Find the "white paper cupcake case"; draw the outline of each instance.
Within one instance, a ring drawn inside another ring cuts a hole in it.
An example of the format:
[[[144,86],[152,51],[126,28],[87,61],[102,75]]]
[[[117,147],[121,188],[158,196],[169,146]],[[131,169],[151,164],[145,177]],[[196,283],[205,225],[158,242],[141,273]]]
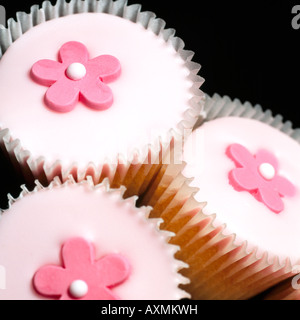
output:
[[[178,286],[178,299],[190,298],[190,294],[183,289],[179,288],[189,283],[189,279],[181,274],[182,270],[189,267],[187,264],[175,258],[176,253],[180,251],[180,247],[171,243],[172,238],[177,234],[167,231],[160,230],[160,226],[164,220],[151,218],[149,216],[152,207],[141,207],[137,208],[136,205],[137,197],[135,196],[125,199],[124,198],[125,187],[121,187],[117,189],[112,189],[107,178],[100,184],[95,185],[92,178],[88,176],[87,179],[78,183],[74,179],[74,178],[71,174],[65,182],[63,182],[57,177],[45,188],[37,179],[35,182],[35,188],[30,192],[25,185],[21,186],[22,191],[18,197],[14,198],[10,195],[8,195],[9,205],[7,210],[0,210],[0,216],[7,211],[10,210],[14,203],[20,201],[29,194],[38,193],[42,190],[51,190],[54,188],[66,188],[71,185],[86,185],[91,190],[103,189],[111,198],[122,206],[127,207],[131,207],[135,211],[137,216],[142,217],[157,234],[157,236],[164,245],[166,253],[170,254],[174,262],[172,269],[176,275],[174,279],[175,282]],[[149,266],[149,272],[151,272],[151,266]]]
[[[283,121],[283,115],[273,115],[271,110],[264,110],[259,104],[252,106],[250,102],[240,103],[242,102],[238,99],[231,100],[228,96],[221,97],[219,94],[214,94],[211,99],[207,94],[205,103],[204,112],[205,116],[199,118],[195,127],[198,127],[204,121],[208,121],[219,118],[233,116],[245,118],[249,118],[260,121],[269,125],[281,131],[300,143],[300,129],[293,129],[291,121]]]
[[[207,204],[197,202],[194,197],[195,193],[202,192],[198,189],[190,187],[190,182],[194,179],[188,179],[181,173],[185,165],[171,165],[158,173],[151,186],[140,200],[140,204],[146,203],[154,207],[150,217],[160,217],[165,220],[161,227],[165,230],[177,232],[177,238],[172,241],[183,249],[177,254],[178,258],[189,264],[190,268],[184,271],[184,275],[190,278],[191,282],[186,289],[191,294],[193,299],[249,299],[293,275],[292,271],[293,267],[289,259],[281,263],[278,258],[271,259],[266,251],[263,255],[257,255],[257,249],[249,250],[247,242],[237,245],[234,234],[228,235],[223,232],[226,226],[214,227],[214,222],[216,215],[206,215],[201,211]],[[260,105],[253,106],[248,102],[243,104],[236,98],[233,102],[228,96],[222,97],[216,94],[211,98],[207,96],[203,114],[199,116],[195,129],[205,121],[209,121],[221,117],[235,116],[255,119],[267,124],[283,132],[300,143],[300,129],[293,129],[291,121],[284,122],[281,115],[273,116],[270,110],[264,111]]]
[[[86,164],[85,168],[78,168],[75,158],[73,164],[65,167],[60,159],[50,164],[42,155],[38,159],[33,157],[29,150],[23,149],[21,137],[14,137],[12,132],[2,124],[0,118],[0,144],[1,148],[15,166],[16,172],[23,175],[27,184],[32,187],[36,178],[45,185],[52,181],[55,176],[59,176],[64,181],[71,173],[78,182],[84,179],[86,171],[92,176],[95,183],[100,182],[107,176],[114,187],[118,187],[123,184],[128,188],[126,196],[144,193],[150,182],[157,173],[169,149],[171,143],[182,136],[183,132],[190,132],[202,111],[205,97],[199,88],[204,81],[198,74],[201,66],[192,61],[194,53],[184,49],[184,43],[180,38],[176,37],[174,29],[165,29],[165,21],[156,17],[153,12],[141,12],[141,5],[128,5],[126,0],[85,0],[72,0],[68,3],[64,0],[58,0],[54,6],[48,1],[43,2],[41,8],[37,5],[32,6],[29,14],[22,12],[17,12],[17,20],[9,19],[7,28],[0,25],[0,58],[10,45],[32,27],[49,20],[72,14],[88,12],[101,12],[119,16],[141,25],[146,29],[150,30],[172,45],[183,60],[190,73],[188,77],[193,83],[192,89],[193,96],[190,102],[190,108],[186,110],[182,120],[175,128],[166,128],[166,137],[160,137],[142,150],[138,150],[124,161],[124,155],[116,155],[115,159],[109,159],[99,165],[92,163]],[[148,160],[149,156],[154,162],[153,166]]]

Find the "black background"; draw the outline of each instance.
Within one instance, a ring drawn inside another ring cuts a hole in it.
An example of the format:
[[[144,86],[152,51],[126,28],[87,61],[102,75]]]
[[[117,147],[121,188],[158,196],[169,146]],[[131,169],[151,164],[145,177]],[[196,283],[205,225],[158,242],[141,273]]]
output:
[[[206,79],[201,89],[211,95],[216,92],[222,95],[227,95],[233,98],[239,98],[242,102],[249,101],[253,104],[261,104],[264,109],[271,109],[274,114],[282,114],[285,120],[291,120],[295,127],[300,127],[299,99],[300,89],[300,53],[299,49],[300,31],[292,28],[291,22],[293,17],[292,7],[300,2],[287,0],[237,1],[188,0],[184,1],[158,0],[137,0],[128,2],[129,4],[140,3],[144,11],[153,11],[159,17],[166,21],[166,27],[176,29],[176,35],[184,40],[186,49],[195,51],[194,61],[202,65],[200,75]],[[34,0],[16,1],[0,0],[0,4],[7,9],[7,18],[14,17],[17,11],[29,12],[31,4],[42,4],[42,1]]]

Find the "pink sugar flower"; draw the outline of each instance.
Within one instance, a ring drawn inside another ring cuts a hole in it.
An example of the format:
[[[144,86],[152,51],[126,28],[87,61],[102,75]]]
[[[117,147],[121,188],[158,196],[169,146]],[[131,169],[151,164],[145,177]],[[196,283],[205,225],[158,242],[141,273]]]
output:
[[[244,147],[239,144],[231,144],[227,150],[227,154],[235,163],[237,167],[229,173],[229,181],[234,188],[239,191],[248,191],[258,200],[262,202],[271,210],[276,213],[281,212],[284,208],[284,204],[281,197],[288,196],[294,196],[296,191],[294,185],[284,177],[278,175],[278,162],[274,155],[265,150],[261,150],[254,156]]]
[[[63,300],[72,300],[76,299],[89,300],[115,300],[119,298],[111,291],[111,288],[124,282],[129,277],[130,271],[130,266],[127,260],[120,255],[116,254],[107,255],[98,260],[95,260],[95,254],[93,245],[81,238],[72,238],[65,243],[62,247],[62,253],[63,266],[49,265],[40,268],[35,274],[33,280],[34,287],[38,293],[44,296],[56,298]]]
[[[113,95],[111,90],[106,84],[115,80],[120,76],[121,70],[120,62],[114,57],[110,55],[102,55],[90,60],[87,48],[80,42],[71,41],[64,44],[59,51],[58,61],[48,60],[41,60],[35,63],[31,70],[31,74],[34,80],[42,85],[51,87],[47,91],[45,97],[45,103],[51,109],[58,112],[68,112],[74,109],[76,103],[80,100],[89,107],[98,110],[104,110],[110,107],[113,102]]]

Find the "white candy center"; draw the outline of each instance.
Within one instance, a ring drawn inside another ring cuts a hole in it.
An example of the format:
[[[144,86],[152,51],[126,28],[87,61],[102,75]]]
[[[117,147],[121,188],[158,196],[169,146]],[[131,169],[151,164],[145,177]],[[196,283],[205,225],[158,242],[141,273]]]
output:
[[[81,298],[85,296],[87,294],[88,290],[88,286],[86,282],[82,280],[76,280],[72,282],[69,288],[69,293],[75,298]]]
[[[86,69],[84,65],[80,63],[71,63],[67,69],[66,73],[69,78],[73,80],[79,80],[83,78],[86,74]]]
[[[275,176],[275,169],[271,164],[267,163],[264,163],[259,166],[259,171],[262,176],[263,177],[268,180],[270,180],[274,178]]]

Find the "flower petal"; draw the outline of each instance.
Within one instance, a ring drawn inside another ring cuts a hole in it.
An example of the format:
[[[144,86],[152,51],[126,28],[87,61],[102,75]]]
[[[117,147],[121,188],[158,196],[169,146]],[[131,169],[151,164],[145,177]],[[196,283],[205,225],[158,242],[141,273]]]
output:
[[[81,101],[87,105],[89,107],[98,110],[103,110],[107,109],[112,105],[113,101],[113,95],[111,90],[107,85],[103,83],[98,79],[94,79],[94,81],[90,78],[88,77],[83,83],[80,90],[81,94]],[[87,81],[89,80],[87,79],[91,80],[93,81]]]
[[[257,190],[259,186],[259,182],[256,175],[255,175],[247,168],[239,168],[232,170],[229,175],[230,184],[236,189],[240,191],[243,190],[250,191]]]
[[[277,213],[281,212],[284,208],[284,205],[282,200],[277,191],[276,191],[271,188],[265,187],[263,187],[259,189],[257,195],[258,200],[262,201],[267,207],[276,213]]]
[[[113,81],[115,80],[120,76],[121,72],[121,65],[118,59],[110,55],[101,55],[89,61],[87,64],[88,73],[92,76],[96,78],[101,78],[101,79],[104,83],[108,83]]]
[[[84,273],[90,266],[94,260],[94,246],[82,238],[72,238],[67,241],[63,246],[62,251],[62,257],[65,268],[69,270],[72,274],[80,273]]]
[[[257,166],[259,166],[263,163],[267,163],[271,164],[274,168],[277,173],[278,167],[278,162],[276,157],[271,153],[266,150],[259,150],[256,155],[255,157],[257,162]]]
[[[119,297],[113,293],[110,289],[103,287],[98,287],[94,286],[96,287],[91,287],[88,293],[84,298],[86,300],[119,300]]]
[[[243,146],[239,144],[231,144],[227,149],[226,154],[240,167],[246,167],[251,168],[256,165],[255,164],[255,160],[251,153]]]
[[[100,284],[106,287],[112,287],[125,281],[129,277],[131,268],[128,260],[124,257],[118,254],[110,254],[100,259],[95,262],[96,274],[97,278],[96,277],[95,282]],[[99,279],[98,283],[96,279]]]
[[[39,269],[35,274],[33,280],[33,284],[38,293],[42,295],[49,296],[54,296],[59,297],[63,295],[67,290],[69,281],[68,280],[68,275],[65,269],[58,266],[54,266],[48,265],[50,266],[45,266]]]
[[[39,83],[46,86],[50,86],[51,85],[61,77],[64,72],[65,68],[63,64],[56,61],[48,60],[40,60],[34,64],[31,70],[31,74],[34,80]]]
[[[62,62],[66,64],[70,64],[76,62],[86,64],[89,58],[89,54],[87,48],[82,43],[74,41],[70,41],[70,42],[65,43],[61,48],[59,52],[59,58]]]
[[[98,287],[95,286],[91,287],[88,293],[84,298],[86,299],[84,300],[119,300],[119,297],[116,295],[109,289],[105,287]]]
[[[74,81],[69,80],[65,76],[53,84],[47,91],[45,97],[45,101],[48,107],[53,110],[59,112],[68,112],[74,109],[75,106],[79,99],[79,88],[74,85]]]
[[[296,188],[295,187],[290,181],[285,178],[280,176],[276,176],[273,180],[272,182],[274,189],[278,191],[278,193],[282,196],[290,196],[290,197],[294,196],[296,192]]]

